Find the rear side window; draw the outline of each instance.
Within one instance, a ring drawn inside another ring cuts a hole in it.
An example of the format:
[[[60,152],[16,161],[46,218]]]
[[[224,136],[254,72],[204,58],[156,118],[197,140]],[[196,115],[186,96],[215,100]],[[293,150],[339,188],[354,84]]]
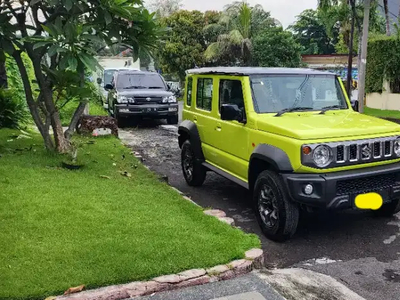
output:
[[[193,78],[191,77],[188,78],[187,89],[187,106],[191,106],[192,100],[192,96],[193,82]]]
[[[199,78],[197,82],[197,95],[196,104],[197,108],[203,109],[204,110],[211,111],[212,104],[213,88],[213,79],[211,78]]]

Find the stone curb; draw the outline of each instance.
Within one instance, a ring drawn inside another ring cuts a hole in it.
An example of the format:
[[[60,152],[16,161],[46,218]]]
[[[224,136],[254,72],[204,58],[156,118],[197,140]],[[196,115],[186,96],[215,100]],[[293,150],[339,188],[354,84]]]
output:
[[[74,294],[59,296],[52,299],[57,300],[72,300],[76,299],[83,300],[119,300],[149,295],[160,292],[169,291],[181,288],[205,284],[219,281],[228,280],[250,272],[255,269],[261,269],[264,264],[264,254],[261,249],[255,248],[245,252],[245,259],[236,260],[224,265],[220,265],[206,269],[194,269],[175,274],[166,275],[154,278],[148,281],[142,282],[134,282],[126,284],[110,286],[92,290],[84,291]],[[229,224],[233,226],[234,222],[233,218],[227,218],[225,212],[219,210],[205,210],[204,214],[218,218],[221,221]],[[175,190],[181,194],[180,190]]]
[[[263,251],[260,249],[251,249],[245,253],[245,259],[235,260],[225,265],[221,265],[206,269],[194,269],[175,274],[168,275],[157,277],[145,282],[134,282],[126,284],[110,286],[92,290],[85,291],[74,294],[56,297],[53,299],[62,300],[78,299],[81,300],[120,300],[129,298],[149,295],[158,292],[168,291],[191,286],[207,284],[208,283],[226,280],[248,273],[255,269],[259,268],[263,265],[264,259]]]

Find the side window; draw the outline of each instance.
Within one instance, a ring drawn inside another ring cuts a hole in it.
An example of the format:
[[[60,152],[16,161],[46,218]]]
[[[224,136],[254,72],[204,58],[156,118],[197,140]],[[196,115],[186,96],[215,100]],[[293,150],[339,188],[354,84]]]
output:
[[[193,82],[193,78],[191,77],[188,78],[187,89],[187,106],[191,106],[192,100],[192,96]]]
[[[244,106],[244,98],[243,93],[242,84],[240,80],[222,80],[220,81],[219,92],[219,107],[220,109],[223,104],[236,104],[240,109],[245,107]]]
[[[213,79],[209,78],[199,78],[197,82],[197,92],[196,107],[204,110],[211,111],[212,106],[213,86]]]

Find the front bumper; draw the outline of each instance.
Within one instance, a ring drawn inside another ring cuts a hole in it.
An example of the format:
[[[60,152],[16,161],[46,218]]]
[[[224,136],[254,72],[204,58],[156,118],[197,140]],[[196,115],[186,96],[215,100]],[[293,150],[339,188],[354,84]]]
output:
[[[354,202],[357,195],[372,192],[376,192],[382,196],[384,203],[389,203],[393,199],[400,198],[400,163],[396,163],[390,165],[332,173],[322,174],[298,174],[294,173],[286,174],[282,174],[282,176],[292,199],[297,202],[308,206],[331,209],[342,209],[355,208]],[[314,185],[314,192],[310,195],[304,194],[304,187],[308,184]]]
[[[169,117],[178,115],[179,109],[178,104],[157,104],[135,105],[131,105],[127,104],[121,105],[121,104],[116,106],[117,113],[119,117],[140,116],[151,117],[156,118]]]

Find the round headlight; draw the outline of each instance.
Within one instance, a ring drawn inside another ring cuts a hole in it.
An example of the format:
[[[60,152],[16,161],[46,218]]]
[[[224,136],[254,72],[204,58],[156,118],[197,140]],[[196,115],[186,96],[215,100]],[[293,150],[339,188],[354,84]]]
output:
[[[333,158],[333,154],[332,150],[329,146],[323,145],[319,145],[321,146],[316,147],[313,152],[313,159],[316,166],[322,168],[327,166],[331,163]]]
[[[396,153],[396,156],[400,157],[400,138],[397,138],[394,142],[394,146],[393,144],[394,150],[393,148],[395,155]]]

